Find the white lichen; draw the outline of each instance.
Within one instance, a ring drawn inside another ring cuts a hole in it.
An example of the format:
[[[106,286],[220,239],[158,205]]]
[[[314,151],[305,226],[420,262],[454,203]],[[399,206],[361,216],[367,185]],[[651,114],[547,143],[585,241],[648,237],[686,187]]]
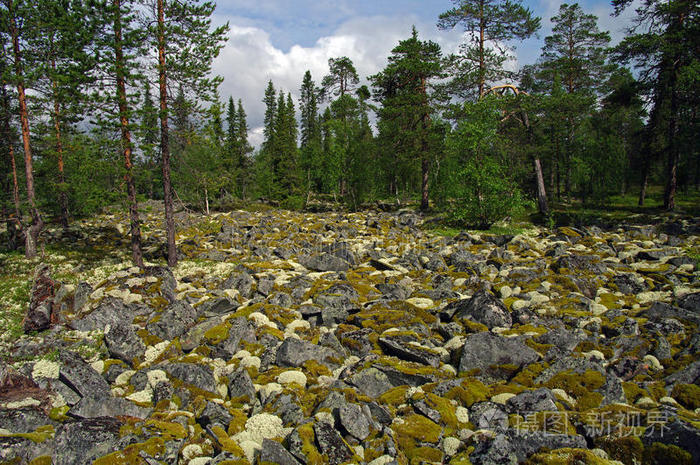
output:
[[[60,367],[59,363],[47,360],[38,360],[34,365],[32,371],[32,378],[34,379],[41,378],[58,379],[59,375]]]

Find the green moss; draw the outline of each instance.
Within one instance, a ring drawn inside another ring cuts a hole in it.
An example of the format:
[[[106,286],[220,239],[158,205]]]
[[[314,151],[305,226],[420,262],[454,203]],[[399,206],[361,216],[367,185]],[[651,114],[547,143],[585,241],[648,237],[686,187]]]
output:
[[[5,435],[0,435],[0,437],[21,438],[28,439],[37,444],[42,443],[54,437],[55,431],[54,427],[51,425],[45,425],[37,428],[34,432],[26,433],[13,433]]]
[[[307,461],[307,465],[322,465],[327,462],[319,452],[315,445],[315,434],[313,428],[313,423],[310,422],[299,426],[296,430],[302,442],[302,452]]]
[[[227,433],[230,437],[244,430],[246,422],[248,418],[246,414],[242,410],[238,409],[229,410],[229,412],[233,417],[228,426]]]
[[[691,465],[693,461],[692,455],[688,452],[674,445],[668,445],[656,442],[645,448],[644,453],[643,463],[651,465]]]
[[[605,378],[600,372],[593,370],[589,370],[582,374],[575,373],[569,370],[569,371],[559,373],[552,377],[545,385],[547,387],[551,389],[556,388],[562,389],[567,393],[575,398],[577,402],[577,410],[584,411],[599,406],[603,398],[601,394],[593,391],[601,388],[605,383]]]
[[[63,422],[69,419],[66,413],[70,410],[70,406],[62,406],[60,407],[56,407],[52,408],[49,412],[49,418],[55,421]]]
[[[93,465],[129,465],[143,462],[138,453],[142,450],[152,457],[164,453],[165,449],[163,439],[157,437],[153,437],[142,443],[131,444],[121,451],[117,451],[93,461]]]
[[[647,396],[647,392],[643,389],[633,382],[623,382],[622,385],[625,396],[629,404],[634,404],[639,398]]]
[[[537,376],[543,372],[546,367],[547,366],[539,363],[535,363],[528,365],[513,377],[509,382],[517,384],[527,387],[534,387],[534,380]]]
[[[41,456],[35,458],[29,462],[29,465],[52,465],[52,456],[48,456],[44,455],[46,456]]]
[[[406,395],[409,389],[409,386],[397,386],[387,391],[381,395],[378,399],[382,404],[393,406],[398,406],[406,401]]]
[[[627,465],[636,465],[642,462],[644,447],[640,438],[636,436],[616,437],[605,436],[597,438],[595,441],[596,446],[606,451],[610,459],[620,461]]]
[[[224,323],[213,327],[207,330],[204,334],[204,338],[211,344],[215,345],[220,343],[227,339],[229,335],[230,325]]]
[[[474,379],[466,379],[459,385],[449,390],[444,397],[451,400],[458,400],[463,406],[468,407],[475,403],[487,400],[491,395],[490,389],[484,385],[481,381]]]
[[[547,452],[534,454],[524,463],[527,465],[611,465],[610,461],[598,457],[588,450],[583,449],[563,448]]]
[[[183,439],[187,437],[188,433],[187,429],[179,423],[150,419],[145,422],[145,427],[150,430],[159,434],[164,440]]]
[[[403,418],[403,423],[395,423],[391,426],[396,435],[396,440],[399,447],[404,453],[410,464],[419,464],[423,461],[436,462],[442,461],[442,452],[433,447],[427,446],[424,444],[437,444],[442,434],[442,428],[438,425],[422,415],[410,414]]]
[[[690,410],[694,410],[700,407],[700,387],[693,384],[676,384],[673,389],[672,393],[672,397],[681,404],[681,405]]]

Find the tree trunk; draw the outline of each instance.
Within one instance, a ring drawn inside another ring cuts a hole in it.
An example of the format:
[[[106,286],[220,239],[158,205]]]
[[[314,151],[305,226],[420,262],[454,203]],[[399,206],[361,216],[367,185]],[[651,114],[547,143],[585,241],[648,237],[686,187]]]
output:
[[[484,8],[484,3],[482,0],[480,3],[479,46],[479,81],[478,85],[479,97],[481,99],[485,92],[485,77],[486,73],[485,68],[485,31]]]
[[[428,184],[429,178],[429,161],[425,153],[422,158],[421,164],[422,172],[422,183],[421,210],[426,212],[429,208],[429,188]]]
[[[53,74],[51,81],[53,94],[54,126],[56,141],[57,164],[58,168],[59,198],[59,203],[61,210],[61,224],[64,228],[68,228],[68,202],[65,183],[62,136],[60,123],[61,119],[61,108],[58,93],[58,85],[55,78],[56,67],[55,58],[55,52],[53,38],[53,34],[49,35],[51,55],[50,64]]]
[[[673,70],[671,75],[669,87],[670,87],[670,108],[668,132],[668,177],[664,195],[664,209],[672,212],[675,208],[675,197],[677,186],[677,170],[679,159],[678,145],[676,141],[676,133],[678,104],[675,86],[675,70]]]
[[[639,197],[638,202],[638,206],[643,206],[645,200],[649,174],[649,161],[644,161],[642,168],[642,177]]]
[[[28,258],[34,258],[37,254],[37,245],[38,237],[43,227],[43,221],[37,207],[35,197],[33,174],[33,163],[30,141],[30,135],[28,115],[23,77],[21,54],[19,42],[19,33],[14,15],[13,4],[11,0],[8,4],[9,27],[13,46],[15,74],[17,81],[17,87],[22,135],[24,152],[27,194],[30,205],[32,220],[31,225],[25,236],[25,256]]]
[[[548,214],[548,204],[546,194],[544,179],[540,161],[539,157],[534,159],[535,170],[537,181],[537,190],[538,204],[539,212],[544,215]]]
[[[120,119],[121,141],[123,151],[125,170],[125,180],[128,198],[130,219],[130,232],[133,264],[140,268],[144,268],[141,244],[141,234],[135,186],[133,175],[131,134],[128,115],[125,76],[125,60],[122,47],[121,6],[121,0],[113,0],[113,5],[115,9],[114,26],[115,42],[114,40],[115,56],[116,84]]]
[[[205,198],[205,208],[206,214],[208,217],[210,213],[208,195],[208,190],[205,186],[204,190]]]
[[[164,0],[157,0],[158,26],[158,43],[160,110],[161,136],[161,154],[164,192],[164,203],[167,243],[167,262],[170,267],[177,265],[177,253],[175,239],[175,228],[173,206],[172,190],[170,174],[170,155],[167,98],[167,80],[166,76],[165,39],[164,4]]]

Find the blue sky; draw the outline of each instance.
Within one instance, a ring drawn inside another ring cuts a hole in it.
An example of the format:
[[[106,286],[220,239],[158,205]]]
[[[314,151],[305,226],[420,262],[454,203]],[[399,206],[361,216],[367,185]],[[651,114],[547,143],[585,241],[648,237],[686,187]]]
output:
[[[437,41],[446,53],[457,51],[463,38],[461,30],[439,31],[436,26],[438,15],[454,6],[450,0],[218,0],[214,23],[229,22],[231,28],[228,41],[220,56],[215,62],[214,71],[225,79],[220,90],[221,97],[227,100],[229,96],[242,99],[248,115],[252,142],[256,145],[260,144],[262,131],[261,125],[264,108],[261,101],[267,81],[271,79],[277,88],[290,92],[296,97],[304,73],[308,68],[318,83],[327,71],[327,60],[332,57],[347,56],[353,60],[362,78],[375,73],[384,67],[388,54],[398,41],[409,36],[412,25],[416,25],[422,38]],[[562,2],[553,0],[529,0],[522,2],[543,20],[538,36],[516,45],[517,61],[510,63],[513,68],[534,62],[538,56],[545,36],[551,32],[550,18],[557,12]],[[599,16],[599,29],[610,31],[614,44],[621,39],[633,13],[632,7],[620,18],[611,17],[612,8],[609,0],[584,0],[579,3],[585,11]]]

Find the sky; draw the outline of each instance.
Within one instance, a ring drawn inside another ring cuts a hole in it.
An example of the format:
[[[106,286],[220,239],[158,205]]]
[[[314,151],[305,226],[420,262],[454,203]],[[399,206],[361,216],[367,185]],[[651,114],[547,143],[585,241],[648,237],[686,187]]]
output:
[[[316,84],[328,73],[328,58],[347,56],[353,61],[362,80],[384,68],[389,54],[399,41],[409,37],[414,24],[422,40],[432,40],[440,44],[444,53],[457,52],[463,39],[463,30],[439,31],[436,25],[438,15],[454,6],[452,0],[218,0],[213,20],[214,25],[229,23],[228,40],[213,64],[213,72],[225,78],[219,91],[222,100],[241,98],[248,117],[250,143],[257,147],[262,143],[263,95],[268,81],[272,80],[276,89],[291,93],[297,100],[303,75],[309,69]],[[540,17],[542,26],[536,37],[515,44],[516,60],[508,65],[514,68],[537,61],[545,37],[551,33],[551,17],[555,15],[563,2],[552,0],[526,0],[522,3]],[[611,17],[612,9],[609,0],[583,0],[579,3],[585,12],[597,15],[599,28],[610,32],[613,44],[623,37],[635,9],[631,6],[621,17]]]

